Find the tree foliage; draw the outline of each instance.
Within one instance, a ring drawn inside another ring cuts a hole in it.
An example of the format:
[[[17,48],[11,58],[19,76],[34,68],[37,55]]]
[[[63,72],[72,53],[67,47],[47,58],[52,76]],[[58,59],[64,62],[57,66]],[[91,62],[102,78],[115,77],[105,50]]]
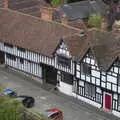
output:
[[[9,97],[4,96],[0,96],[0,120],[21,120],[22,119],[21,116],[22,118],[23,108],[22,103],[17,100],[8,98]]]
[[[53,7],[57,7],[63,5],[64,4],[64,0],[52,0],[51,3],[51,4]]]
[[[101,27],[102,17],[100,14],[94,14],[89,16],[88,24],[90,27],[94,27],[99,28]]]

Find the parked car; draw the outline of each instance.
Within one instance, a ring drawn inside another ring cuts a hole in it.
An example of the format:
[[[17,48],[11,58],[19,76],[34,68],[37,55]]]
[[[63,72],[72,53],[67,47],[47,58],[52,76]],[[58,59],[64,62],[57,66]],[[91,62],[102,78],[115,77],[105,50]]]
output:
[[[10,97],[16,98],[17,97],[17,93],[14,91],[10,89],[6,89],[2,91],[3,96],[4,95],[8,95]]]
[[[43,114],[44,116],[50,119],[55,120],[63,120],[63,112],[57,108],[54,108],[46,110],[45,111]]]
[[[14,91],[10,89],[6,89],[2,91],[3,96],[4,95],[8,95],[10,97],[15,98],[21,101],[25,107],[30,108],[34,106],[35,100],[33,97],[24,95],[17,96],[17,93]]]
[[[23,105],[28,108],[29,108],[33,107],[35,103],[35,99],[33,97],[29,96],[21,95],[22,96],[17,96],[17,99],[22,101]]]

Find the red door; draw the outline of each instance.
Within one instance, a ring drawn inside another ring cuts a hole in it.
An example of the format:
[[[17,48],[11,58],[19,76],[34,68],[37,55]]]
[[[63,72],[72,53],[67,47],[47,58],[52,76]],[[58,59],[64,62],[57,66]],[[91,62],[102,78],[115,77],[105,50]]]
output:
[[[105,94],[105,109],[110,110],[111,110],[112,104],[111,105],[112,102],[111,95],[107,94]]]

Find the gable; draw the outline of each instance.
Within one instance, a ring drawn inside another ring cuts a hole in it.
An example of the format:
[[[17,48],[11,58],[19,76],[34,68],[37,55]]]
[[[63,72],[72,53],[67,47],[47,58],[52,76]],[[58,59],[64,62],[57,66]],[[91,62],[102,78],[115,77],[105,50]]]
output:
[[[70,51],[68,49],[66,44],[65,44],[62,40],[58,46],[58,47],[56,51],[57,55],[63,56],[69,58],[71,57]]]

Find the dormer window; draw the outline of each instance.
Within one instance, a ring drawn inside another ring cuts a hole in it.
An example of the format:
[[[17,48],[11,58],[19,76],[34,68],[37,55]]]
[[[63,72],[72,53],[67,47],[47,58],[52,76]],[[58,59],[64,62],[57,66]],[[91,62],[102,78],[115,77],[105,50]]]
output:
[[[90,65],[86,63],[82,63],[81,66],[81,72],[84,74],[91,75],[91,66]]]
[[[7,44],[9,43],[4,43],[5,48],[6,47],[13,48],[13,45]]]
[[[61,66],[66,66],[70,67],[71,65],[71,59],[68,57],[61,55],[57,55],[57,60],[58,64],[63,65]]]
[[[23,48],[17,47],[17,51],[18,50],[22,52],[25,52],[25,49]]]

